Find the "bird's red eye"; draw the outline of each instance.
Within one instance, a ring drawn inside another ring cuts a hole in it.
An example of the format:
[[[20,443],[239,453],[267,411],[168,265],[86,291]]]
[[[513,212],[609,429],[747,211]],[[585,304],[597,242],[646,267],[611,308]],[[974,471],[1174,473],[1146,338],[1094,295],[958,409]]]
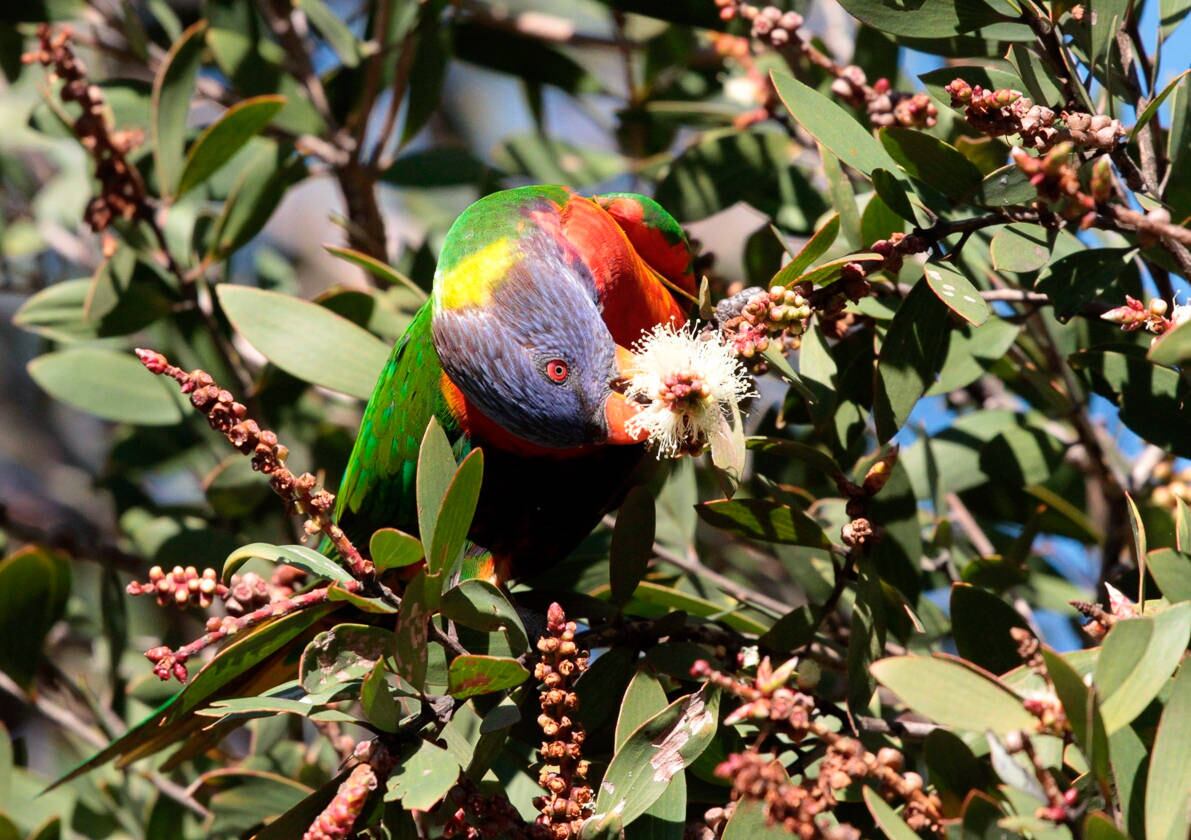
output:
[[[554,383],[562,383],[568,378],[568,368],[566,362],[557,358],[546,363],[546,374]]]

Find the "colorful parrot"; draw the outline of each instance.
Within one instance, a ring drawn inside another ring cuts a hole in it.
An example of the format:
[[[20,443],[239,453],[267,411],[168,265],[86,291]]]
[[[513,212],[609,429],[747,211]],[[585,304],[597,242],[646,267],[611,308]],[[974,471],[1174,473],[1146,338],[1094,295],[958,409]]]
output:
[[[486,471],[469,539],[488,553],[481,574],[497,580],[539,572],[565,557],[625,495],[646,450],[624,426],[636,411],[613,386],[632,357],[627,349],[658,324],[682,325],[696,290],[691,247],[678,223],[652,199],[628,193],[583,197],[558,186],[529,186],[494,193],[474,203],[453,223],[445,238],[430,297],[394,348],[369,401],[339,492],[336,516],[348,535],[362,545],[380,527],[395,527],[416,535],[415,476],[420,441],[431,418],[437,418],[460,458],[476,446],[484,449]]]

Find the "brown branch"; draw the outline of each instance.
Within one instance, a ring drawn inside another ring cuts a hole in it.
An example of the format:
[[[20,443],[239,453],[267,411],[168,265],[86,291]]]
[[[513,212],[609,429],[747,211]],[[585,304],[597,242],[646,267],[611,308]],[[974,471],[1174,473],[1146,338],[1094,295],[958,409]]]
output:
[[[261,428],[248,414],[246,407],[235,401],[231,393],[219,387],[207,372],[200,370],[187,372],[171,364],[163,354],[148,349],[136,349],[137,357],[151,373],[168,376],[178,382],[183,393],[188,395],[193,406],[206,416],[210,426],[224,436],[241,453],[251,455],[253,468],[269,477],[272,489],[287,502],[309,517],[304,530],[310,537],[320,532],[328,537],[356,579],[367,585],[375,581],[375,571],[371,561],[365,559],[340,527],[332,519],[335,496],[317,485],[317,479],[308,472],[296,477],[285,465],[289,449],[280,444],[274,432]]]

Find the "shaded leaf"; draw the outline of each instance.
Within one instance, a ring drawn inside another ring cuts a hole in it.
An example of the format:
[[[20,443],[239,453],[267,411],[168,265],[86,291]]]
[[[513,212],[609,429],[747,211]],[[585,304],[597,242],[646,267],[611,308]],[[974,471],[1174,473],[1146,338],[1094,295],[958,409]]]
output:
[[[821,527],[801,511],[786,505],[766,499],[743,499],[715,501],[699,504],[696,509],[703,520],[714,527],[756,540],[822,548],[828,548],[831,544]]]
[[[964,583],[955,583],[951,588],[950,613],[957,652],[964,658],[994,673],[1001,674],[1021,665],[1021,659],[1017,652],[1017,645],[1009,633],[1012,628],[1028,629],[1026,622],[1013,608],[999,597],[985,590]]]
[[[909,175],[947,196],[957,199],[966,197],[979,187],[983,177],[977,167],[953,146],[923,131],[897,127],[887,127],[880,130],[881,143],[892,157],[898,162]]]
[[[991,242],[990,249],[993,266],[999,270],[1020,273],[1034,272],[1045,266],[1049,260],[1054,241],[1054,233],[1038,225],[1019,223],[1000,228],[994,235]]]
[[[618,511],[610,548],[610,581],[613,602],[623,604],[630,598],[647,569],[649,560],[653,555],[653,546],[656,527],[654,498],[650,488],[640,485],[629,492]]]
[[[1050,296],[1056,316],[1064,322],[1079,312],[1083,306],[1098,297],[1103,297],[1110,288],[1122,289],[1123,278],[1136,276],[1136,269],[1131,262],[1136,250],[1125,248],[1094,248],[1080,250],[1056,260],[1042,270],[1036,283],[1036,288]]]
[[[944,38],[969,32],[1005,20],[1004,16],[982,0],[966,0],[959,2],[952,0],[922,0],[913,4],[899,5],[881,0],[841,0],[841,4],[850,14],[872,27],[887,34],[920,38]]]
[[[31,545],[21,549],[0,561],[0,669],[19,685],[26,688],[31,685],[41,660],[44,639],[57,621],[63,616],[72,585],[71,567],[68,559],[50,550]],[[8,746],[7,732],[0,731],[4,746]]]
[[[496,586],[484,580],[473,579],[463,581],[443,594],[442,603],[442,612],[444,616],[466,627],[489,632],[504,630],[508,635],[510,647],[515,653],[525,650],[529,647],[528,637],[520,617],[515,608]]]
[[[924,280],[914,286],[898,308],[882,343],[877,367],[878,387],[874,409],[879,439],[886,442],[904,425],[917,402],[934,382],[947,353],[949,325],[948,309]]]
[[[340,624],[331,629],[317,634],[305,648],[299,666],[299,679],[303,689],[309,694],[320,694],[347,681],[363,680],[380,660],[394,650],[394,637],[392,632],[384,628],[359,624]]]
[[[878,826],[889,840],[917,840],[918,836],[893,809],[889,804],[884,801],[872,788],[865,786],[862,793],[864,801]]]

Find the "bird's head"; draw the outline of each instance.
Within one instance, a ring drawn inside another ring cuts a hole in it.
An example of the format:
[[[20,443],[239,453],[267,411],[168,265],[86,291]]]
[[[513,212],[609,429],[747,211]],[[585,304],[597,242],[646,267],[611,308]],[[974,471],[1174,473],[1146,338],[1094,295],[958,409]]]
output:
[[[618,389],[633,355],[615,344],[599,311],[592,284],[584,266],[564,243],[544,232],[540,235],[496,239],[436,275],[432,327],[435,346],[445,372],[459,389],[490,420],[521,439],[546,448],[566,449],[595,444],[629,444],[644,439],[627,431],[624,424],[637,413]]]

